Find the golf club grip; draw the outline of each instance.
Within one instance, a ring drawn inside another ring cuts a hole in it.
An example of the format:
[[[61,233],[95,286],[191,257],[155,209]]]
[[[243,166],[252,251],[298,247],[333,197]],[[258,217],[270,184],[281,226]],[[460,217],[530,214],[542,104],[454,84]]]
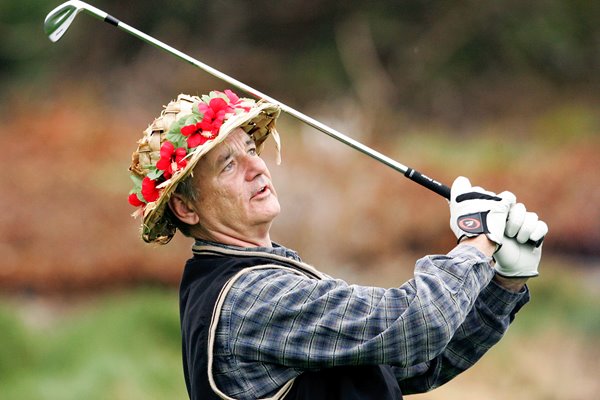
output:
[[[449,200],[450,200],[450,188],[442,183],[435,180],[409,167],[403,174],[408,178],[417,183],[432,191]]]
[[[407,168],[406,172],[404,174],[406,177],[430,190],[449,200],[450,200],[451,189],[447,186],[411,168]],[[527,243],[537,248],[543,243],[544,237],[536,241],[529,240]]]

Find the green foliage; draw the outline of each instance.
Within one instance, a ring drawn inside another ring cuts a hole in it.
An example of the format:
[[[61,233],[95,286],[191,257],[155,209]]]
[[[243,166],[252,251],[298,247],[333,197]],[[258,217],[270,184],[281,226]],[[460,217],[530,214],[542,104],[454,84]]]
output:
[[[0,348],[0,382],[3,400],[18,399],[126,399],[141,398],[145,399],[186,398],[186,394],[181,365],[179,325],[176,293],[169,291],[137,289],[131,293],[104,297],[95,304],[86,306],[83,311],[62,321],[58,321],[49,328],[41,330],[31,328],[25,329],[15,316],[4,312],[0,313],[0,338],[3,344]]]
[[[577,104],[564,103],[559,107],[552,108],[538,117],[533,129],[533,134],[540,142],[546,145],[563,146],[578,140],[582,140],[591,139],[597,137],[600,130],[600,115],[597,111],[596,107],[592,105],[588,106]]]
[[[25,328],[12,312],[2,307],[0,311],[0,388],[7,382],[10,375],[22,371],[31,361],[33,350],[31,347],[31,340]]]
[[[0,2],[0,33],[3,37],[0,41],[0,85],[5,84],[16,85],[28,81],[34,84],[38,82],[40,78],[45,78],[47,63],[54,60],[49,46],[50,42],[45,36],[43,29],[43,22],[47,12],[61,3],[49,0],[25,0],[19,1],[9,0]]]
[[[313,99],[318,89],[343,93],[351,84],[339,55],[339,25],[357,18],[369,28],[361,34],[361,39],[371,41],[381,64],[396,84],[401,98],[415,103],[414,89],[422,95],[435,96],[442,82],[461,85],[486,79],[501,81],[513,80],[520,76],[532,76],[554,85],[597,82],[599,62],[597,47],[599,9],[593,1],[555,0],[472,2],[381,1],[376,3],[315,1],[287,3],[259,2],[251,4],[241,1],[202,3],[187,2],[128,1],[103,0],[92,3],[115,17],[190,54],[219,54],[221,67],[234,76],[239,73],[262,86],[275,86],[280,93]],[[1,83],[16,85],[35,79],[52,79],[51,72],[69,71],[69,75],[123,79],[118,71],[127,67],[126,79],[147,85],[148,73],[142,69],[136,74],[138,55],[147,45],[87,16],[79,17],[59,44],[51,44],[43,32],[43,18],[59,1],[8,1],[0,4],[0,14],[3,39],[0,44]],[[351,50],[355,44],[346,43]]]
[[[596,289],[591,291],[585,290],[584,278],[574,279],[566,271],[558,272],[569,265],[562,264],[558,267],[542,273],[540,277],[532,280],[528,283],[532,293],[532,299],[530,303],[519,315],[519,324],[515,324],[515,330],[534,331],[551,327],[567,329],[592,338],[600,338],[600,298]]]

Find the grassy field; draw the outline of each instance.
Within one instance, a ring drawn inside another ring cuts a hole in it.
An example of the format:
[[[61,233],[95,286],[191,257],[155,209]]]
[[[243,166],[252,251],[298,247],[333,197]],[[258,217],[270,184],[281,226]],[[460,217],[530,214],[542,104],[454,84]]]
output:
[[[0,398],[4,400],[38,399],[42,400],[99,399],[187,399],[181,368],[178,316],[176,290],[165,288],[138,288],[79,298],[46,299],[34,298],[3,298],[0,305]],[[587,274],[585,280],[579,269],[566,270],[564,259],[546,263],[542,277],[531,282],[533,300],[521,313],[505,339],[476,366],[445,386],[423,395],[411,396],[416,399],[528,399],[532,400],[567,399],[574,400],[593,399],[600,391],[597,374],[600,369],[600,293]]]
[[[92,299],[47,302],[26,300],[4,302],[0,317],[0,399],[91,399],[185,399],[186,393],[181,369],[179,329],[176,292],[172,290],[146,289],[133,289],[127,293],[105,294]]]

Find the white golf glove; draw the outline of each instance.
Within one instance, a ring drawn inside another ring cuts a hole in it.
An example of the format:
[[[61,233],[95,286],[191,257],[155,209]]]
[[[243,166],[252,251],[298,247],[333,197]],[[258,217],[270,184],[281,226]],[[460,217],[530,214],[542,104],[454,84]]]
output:
[[[465,177],[457,177],[451,188],[450,213],[450,226],[459,241],[464,237],[473,237],[483,233],[498,246],[502,245],[509,209],[517,201],[513,193],[503,192],[498,195],[492,192],[486,191],[480,187],[472,187],[470,181]]]
[[[548,231],[548,225],[543,221],[539,220],[537,214],[531,212],[527,212],[525,206],[521,203],[517,203],[512,206],[509,212],[508,219],[506,224],[505,235],[502,246],[494,255],[496,262],[495,268],[496,272],[502,276],[510,278],[519,278],[534,277],[538,275],[538,268],[541,257],[542,249],[542,245],[536,246],[534,243],[544,238]]]

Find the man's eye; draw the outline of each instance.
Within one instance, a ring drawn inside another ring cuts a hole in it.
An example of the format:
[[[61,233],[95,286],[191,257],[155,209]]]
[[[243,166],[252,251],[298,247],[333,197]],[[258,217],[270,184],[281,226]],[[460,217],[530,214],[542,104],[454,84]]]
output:
[[[232,169],[234,164],[234,163],[235,162],[231,161],[227,163],[223,169],[223,171],[228,171]]]
[[[250,148],[248,152],[249,154],[253,156],[257,154],[256,148]]]

